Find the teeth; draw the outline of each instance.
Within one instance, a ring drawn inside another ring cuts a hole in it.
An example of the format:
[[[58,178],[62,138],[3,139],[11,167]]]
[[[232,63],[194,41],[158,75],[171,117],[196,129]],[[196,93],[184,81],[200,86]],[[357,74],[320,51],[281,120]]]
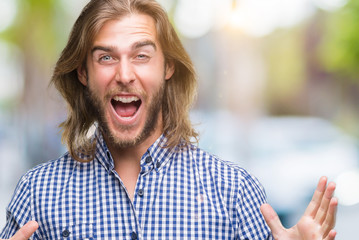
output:
[[[139,100],[139,98],[135,96],[130,97],[126,97],[116,96],[112,99],[116,101],[118,101],[124,103],[129,103],[134,102]]]

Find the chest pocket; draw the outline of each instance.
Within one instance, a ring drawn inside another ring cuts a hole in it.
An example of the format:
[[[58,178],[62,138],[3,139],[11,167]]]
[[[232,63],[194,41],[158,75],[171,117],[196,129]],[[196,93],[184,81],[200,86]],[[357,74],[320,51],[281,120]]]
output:
[[[95,228],[93,224],[89,223],[78,223],[80,224],[75,224],[67,226],[56,226],[47,234],[48,238],[48,239],[65,240],[83,240],[88,239],[90,240],[95,239]]]

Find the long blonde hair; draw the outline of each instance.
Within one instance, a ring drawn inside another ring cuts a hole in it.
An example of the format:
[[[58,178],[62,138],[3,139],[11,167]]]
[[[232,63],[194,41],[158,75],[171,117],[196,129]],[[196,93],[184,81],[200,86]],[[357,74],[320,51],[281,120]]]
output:
[[[155,0],[91,0],[85,7],[75,23],[69,37],[69,40],[56,64],[51,81],[62,95],[67,102],[68,106],[68,117],[60,126],[62,129],[62,141],[66,143],[69,151],[72,156],[79,161],[84,160],[84,156],[92,156],[94,149],[94,144],[89,141],[87,134],[90,128],[98,119],[97,113],[86,99],[85,86],[81,84],[78,78],[77,71],[78,67],[85,67],[87,54],[93,42],[94,38],[106,21],[120,18],[128,14],[137,13],[146,14],[155,19],[157,34],[166,62],[170,62],[174,64],[175,72],[169,81],[166,81],[164,97],[162,105],[164,132],[168,140],[166,147],[172,147],[180,143],[188,144],[193,141],[197,142],[198,135],[192,126],[189,117],[189,110],[193,102],[196,95],[196,76],[192,62],[170,22],[166,13],[160,5]]]

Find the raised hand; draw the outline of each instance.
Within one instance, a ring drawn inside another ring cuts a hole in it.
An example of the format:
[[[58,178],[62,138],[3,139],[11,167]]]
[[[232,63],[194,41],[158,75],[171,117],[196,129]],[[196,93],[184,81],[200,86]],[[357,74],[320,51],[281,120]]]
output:
[[[296,225],[289,229],[283,227],[277,214],[269,204],[265,204],[261,206],[261,211],[268,225],[272,231],[273,237],[277,240],[334,240],[337,232],[334,230],[337,205],[338,203],[337,199],[333,197],[334,192],[336,187],[335,183],[329,183],[327,187],[327,177],[322,177],[318,184],[312,199],[302,217]]]
[[[38,227],[38,223],[35,221],[30,221],[24,225],[12,238],[9,239],[12,240],[28,240],[33,234],[37,229]]]

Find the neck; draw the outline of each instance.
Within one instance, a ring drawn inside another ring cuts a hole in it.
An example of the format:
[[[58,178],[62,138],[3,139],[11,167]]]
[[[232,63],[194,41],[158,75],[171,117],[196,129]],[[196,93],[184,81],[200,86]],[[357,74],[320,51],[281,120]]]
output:
[[[157,129],[144,140],[132,146],[122,147],[118,146],[111,141],[110,142],[107,136],[104,136],[106,142],[108,146],[108,148],[111,153],[114,163],[115,170],[119,174],[122,180],[122,176],[129,174],[137,179],[138,175],[140,172],[140,162],[142,157],[146,152],[151,145],[160,137],[162,133],[162,129]]]
[[[123,162],[131,162],[134,164],[138,164],[139,166],[141,158],[152,144],[161,136],[162,132],[157,131],[150,135],[148,138],[141,142],[135,145],[126,147],[121,147],[117,146],[110,141],[106,136],[105,140],[111,153],[115,166],[122,163]]]
[[[129,198],[133,201],[135,186],[141,169],[140,164],[141,159],[147,150],[160,136],[161,132],[155,133],[150,136],[142,142],[134,146],[123,148],[116,147],[116,146],[108,141],[108,147],[111,153],[114,163],[115,170],[118,174],[123,182],[127,190]]]

